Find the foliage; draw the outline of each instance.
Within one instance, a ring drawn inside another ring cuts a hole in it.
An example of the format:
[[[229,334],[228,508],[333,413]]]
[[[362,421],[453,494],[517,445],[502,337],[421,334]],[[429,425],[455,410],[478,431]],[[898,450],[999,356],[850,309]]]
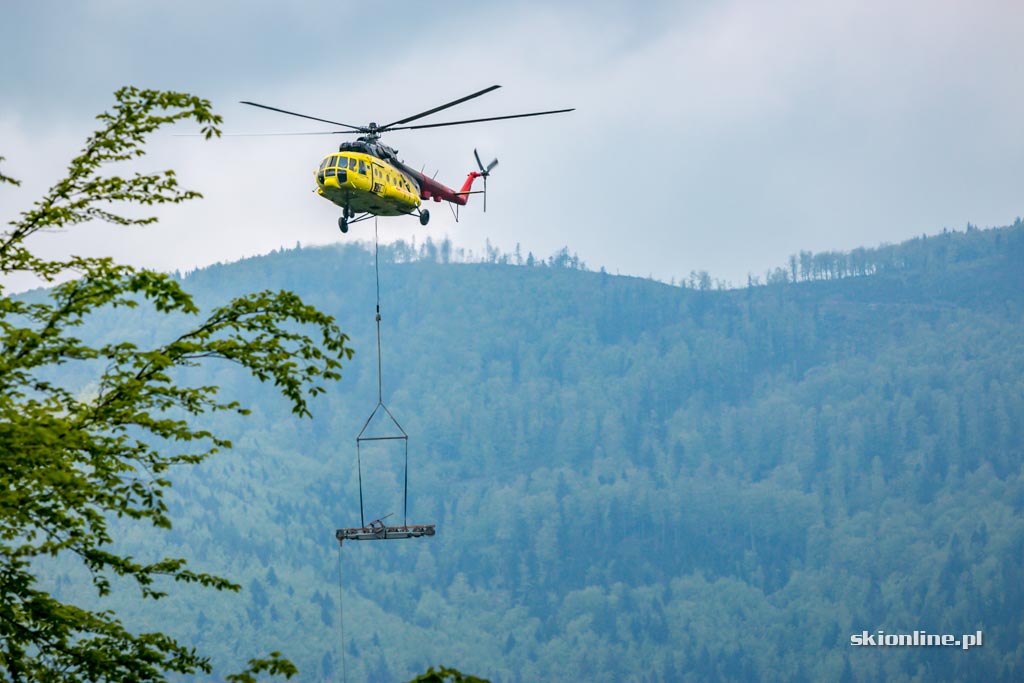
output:
[[[215,412],[248,413],[237,401],[221,399],[214,383],[188,383],[204,360],[222,359],[277,387],[297,415],[310,416],[308,400],[324,391],[324,382],[340,379],[341,361],[352,354],[334,320],[286,290],[241,295],[204,315],[174,277],[94,258],[47,259],[33,252],[30,237],[42,231],[64,231],[86,221],[101,220],[127,226],[151,223],[156,219],[123,214],[122,207],[175,204],[201,195],[179,187],[173,171],[124,177],[105,173],[110,164],[143,157],[146,136],[163,126],[187,119],[200,123],[207,138],[220,134],[208,101],[187,94],[125,88],[116,92],[116,107],[98,117],[102,125],[58,182],[0,236],[0,276],[27,271],[52,284],[72,273],[78,277],[55,285],[46,298],[4,296],[0,301],[0,664],[3,680],[162,680],[166,673],[211,672],[210,659],[161,632],[134,634],[108,609],[89,609],[58,599],[39,585],[38,574],[49,561],[71,557],[87,569],[98,597],[110,595],[112,583],[125,578],[135,583],[144,599],[166,597],[169,582],[191,583],[236,592],[240,586],[213,574],[191,571],[182,558],[137,559],[120,548],[111,523],[115,517],[170,530],[171,520],[165,498],[172,466],[199,463],[232,443],[199,425],[198,418]],[[112,321],[113,338],[100,344],[83,341],[76,331],[97,315],[117,315],[144,305],[181,326],[163,341],[144,346],[117,336],[121,326]],[[292,665],[275,654],[266,660],[252,660],[249,672],[292,674]],[[89,376],[86,386],[69,380]]]
[[[283,675],[287,679],[298,674],[298,670],[290,661],[283,659],[280,653],[273,652],[266,658],[253,659],[249,661],[249,667],[243,672],[226,676],[225,680],[229,683],[258,683],[257,674],[265,673],[271,675]]]
[[[462,264],[410,256],[407,245],[381,249],[384,398],[409,435],[409,523],[437,523],[433,539],[345,545],[341,552],[348,679],[382,683],[409,679],[439,660],[493,681],[1018,680],[1024,655],[1024,468],[1024,227],[933,236],[890,248],[900,267],[864,275],[727,291],[690,289],[577,269],[554,258],[519,268],[501,260]],[[314,681],[336,678],[342,667],[335,530],[360,519],[354,438],[377,398],[376,358],[371,354],[346,365],[346,394],[323,397],[330,419],[299,429],[270,397],[253,398],[254,418],[244,431],[217,417],[218,431],[233,439],[238,460],[212,459],[177,478],[168,502],[179,520],[169,538],[187,557],[230,569],[249,590],[241,600],[222,598],[180,606],[189,638],[216,637],[219,660],[237,657],[240,644],[270,638]],[[375,343],[373,255],[353,245],[285,251],[194,272],[182,283],[199,301],[231,289],[286,287],[342,320],[356,345]],[[401,454],[383,447],[362,452],[366,510],[375,517],[401,509]],[[969,650],[851,648],[849,635],[863,631],[957,633],[984,630],[985,646]],[[246,392],[251,383],[241,374],[216,376],[224,390]]]
[[[407,683],[490,683],[485,679],[481,679],[471,675],[466,675],[454,669],[442,667],[435,671],[434,667],[429,667],[426,673],[419,675]]]

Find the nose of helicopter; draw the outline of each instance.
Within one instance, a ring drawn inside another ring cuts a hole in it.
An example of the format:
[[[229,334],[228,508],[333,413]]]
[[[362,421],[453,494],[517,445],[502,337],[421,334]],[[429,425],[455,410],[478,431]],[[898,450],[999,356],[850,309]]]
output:
[[[320,171],[316,173],[316,178],[318,183],[321,187],[341,185],[347,183],[347,170],[342,170],[329,169],[326,171]]]

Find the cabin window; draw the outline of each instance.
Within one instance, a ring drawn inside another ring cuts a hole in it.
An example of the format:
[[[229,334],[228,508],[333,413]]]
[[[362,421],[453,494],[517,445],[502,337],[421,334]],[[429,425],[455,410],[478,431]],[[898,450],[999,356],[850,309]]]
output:
[[[366,168],[365,163],[363,160],[359,160],[358,165],[358,172],[365,175],[366,173]]]
[[[351,171],[356,169],[356,160],[353,158],[349,158],[348,161],[348,167]]]

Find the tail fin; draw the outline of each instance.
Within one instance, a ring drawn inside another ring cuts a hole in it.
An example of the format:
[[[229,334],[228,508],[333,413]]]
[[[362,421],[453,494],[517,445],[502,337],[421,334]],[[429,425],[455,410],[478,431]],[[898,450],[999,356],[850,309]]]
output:
[[[475,179],[484,175],[476,171],[471,171],[468,175],[462,187],[458,193],[462,195],[467,195],[471,193],[472,186]]]

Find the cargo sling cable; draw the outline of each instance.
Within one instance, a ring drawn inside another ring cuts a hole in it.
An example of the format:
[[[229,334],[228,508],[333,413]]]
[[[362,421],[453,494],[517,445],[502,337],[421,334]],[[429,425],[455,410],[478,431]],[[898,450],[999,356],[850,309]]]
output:
[[[344,620],[343,595],[342,586],[342,568],[341,545],[339,542],[338,549],[338,591],[339,597],[338,601],[339,607],[339,627],[340,633],[339,648],[341,652],[343,683],[347,683],[347,661],[345,649]]]
[[[374,257],[376,288],[376,322],[378,361],[378,402],[364,424],[356,439],[359,494],[360,506],[360,527],[340,529],[336,530],[336,537],[340,544],[345,540],[393,540],[435,535],[435,525],[409,525],[407,517],[408,489],[408,435],[383,401],[382,386],[382,358],[379,261],[379,242],[376,217],[374,223],[375,246]],[[387,526],[384,521],[388,515],[374,520],[367,523],[365,519],[361,458],[361,449],[364,442],[391,441],[402,440],[404,450],[403,512],[402,526]],[[368,429],[381,410],[396,431],[389,435],[378,436],[366,435]]]

